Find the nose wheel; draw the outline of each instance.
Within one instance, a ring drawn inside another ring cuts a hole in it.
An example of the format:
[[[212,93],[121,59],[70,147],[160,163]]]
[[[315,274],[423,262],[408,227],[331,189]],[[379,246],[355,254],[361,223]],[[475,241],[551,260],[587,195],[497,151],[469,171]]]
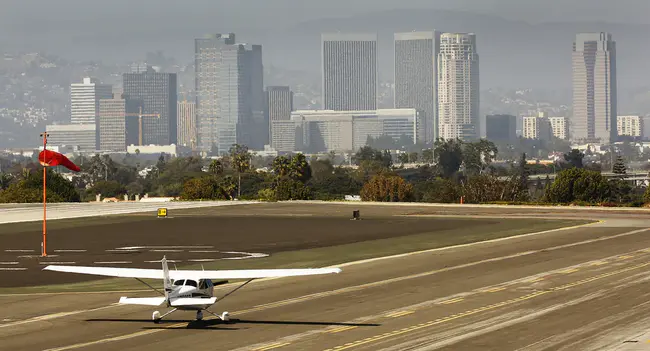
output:
[[[196,315],[196,319],[197,321],[201,321],[203,319],[203,315],[202,311],[198,310],[200,311],[197,311]]]

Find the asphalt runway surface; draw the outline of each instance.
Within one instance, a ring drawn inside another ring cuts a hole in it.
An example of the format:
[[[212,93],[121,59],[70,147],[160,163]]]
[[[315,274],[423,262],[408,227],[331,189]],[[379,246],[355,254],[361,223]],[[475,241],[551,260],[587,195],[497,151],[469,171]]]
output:
[[[397,219],[462,215],[488,220],[506,220],[510,217],[571,218],[592,218],[602,222],[577,227],[368,261],[344,266],[342,274],[319,277],[288,278],[256,281],[212,308],[214,312],[230,311],[233,321],[227,324],[211,319],[200,322],[187,322],[195,317],[191,312],[176,312],[157,326],[150,321],[152,309],[138,306],[121,306],[114,304],[124,293],[49,294],[0,295],[0,348],[14,350],[174,350],[191,347],[230,350],[576,350],[641,350],[650,347],[647,325],[650,320],[650,234],[648,210],[628,211],[589,211],[569,209],[527,209],[363,206],[362,215],[393,215]],[[344,219],[353,207],[340,205],[276,204],[258,208],[252,216],[274,220],[276,215],[291,213],[290,221],[327,211],[332,217]],[[400,229],[383,224],[367,231],[368,235],[383,228],[383,233],[398,235]],[[223,218],[244,211],[244,206],[223,211]],[[144,292],[128,294],[133,297],[154,295]],[[352,234],[339,233],[341,241]],[[285,237],[289,244],[297,235]]]

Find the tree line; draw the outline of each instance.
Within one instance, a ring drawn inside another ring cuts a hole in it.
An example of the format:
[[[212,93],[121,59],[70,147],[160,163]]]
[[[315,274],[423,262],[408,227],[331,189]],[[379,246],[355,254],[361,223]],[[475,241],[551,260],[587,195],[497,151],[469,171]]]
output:
[[[499,156],[498,146],[487,140],[468,142],[440,139],[429,149],[392,155],[389,151],[366,146],[358,150],[349,161],[354,167],[342,164],[333,153],[319,157],[308,157],[301,153],[270,158],[255,157],[245,145],[233,145],[228,155],[217,159],[194,157],[171,158],[162,154],[157,160],[146,161],[129,154],[117,159],[108,155],[95,155],[91,157],[78,157],[72,160],[82,168],[78,174],[67,174],[60,170],[48,169],[48,201],[57,202],[92,201],[98,193],[105,197],[114,197],[142,195],[174,197],[184,200],[219,200],[250,199],[270,201],[301,200],[342,200],[347,195],[360,195],[363,201],[398,202],[476,203],[595,204],[615,206],[630,205],[638,206],[650,201],[650,194],[645,186],[637,186],[624,180],[626,169],[623,157],[617,156],[611,171],[621,176],[608,179],[603,176],[597,167],[584,161],[586,155],[577,150],[566,152],[562,160],[551,167],[537,164],[529,164],[525,153],[520,154],[517,160],[504,166],[493,163]],[[38,202],[42,200],[42,168],[33,159],[4,166],[0,176],[0,202]],[[421,162],[417,168],[403,168],[404,163]],[[544,174],[548,175],[532,180],[530,176]],[[550,172],[557,175],[554,180],[549,177]]]

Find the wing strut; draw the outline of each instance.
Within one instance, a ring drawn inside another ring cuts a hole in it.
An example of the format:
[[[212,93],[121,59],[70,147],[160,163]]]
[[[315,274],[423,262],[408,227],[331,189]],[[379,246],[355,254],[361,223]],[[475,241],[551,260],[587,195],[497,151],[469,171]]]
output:
[[[217,301],[219,301],[223,300],[223,299],[232,294],[254,280],[254,278],[252,279],[250,279],[245,282],[229,292],[222,297]]]
[[[139,278],[134,278],[151,289],[166,297],[166,294],[155,288],[149,284]]]

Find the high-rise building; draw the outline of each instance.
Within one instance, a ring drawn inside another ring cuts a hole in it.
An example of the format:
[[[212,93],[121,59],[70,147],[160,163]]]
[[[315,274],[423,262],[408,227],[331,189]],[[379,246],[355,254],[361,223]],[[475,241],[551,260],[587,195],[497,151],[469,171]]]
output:
[[[234,143],[244,144],[252,148],[263,147],[268,137],[268,128],[264,120],[264,103],[262,49],[261,45],[255,45],[236,43],[234,34],[218,34],[195,40],[195,80],[197,95],[196,107],[197,115],[198,145],[203,152],[214,150],[218,153],[226,153]]]
[[[55,146],[68,146],[82,152],[92,152],[97,150],[96,124],[62,124],[60,125],[46,125],[46,131],[48,134],[48,145]]]
[[[479,138],[480,134],[479,108],[480,102],[479,93],[479,56],[477,51],[475,34],[453,33],[442,33],[440,40],[440,52],[438,56],[438,105],[439,137],[447,140],[452,139],[471,140]]]
[[[168,145],[177,143],[177,76],[173,73],[162,73],[154,71],[150,66],[144,73],[127,73],[123,74],[123,82],[124,98],[131,100],[137,100],[142,101],[143,107],[142,113],[146,115],[159,115],[157,116],[146,116],[142,117],[142,136],[144,145],[154,144],[155,145]]]
[[[177,112],[178,124],[177,128],[178,136],[177,135],[178,145],[194,148],[196,145],[196,106],[195,102],[182,101],[177,103]]]
[[[197,128],[199,146],[202,151],[209,151],[213,146],[216,147],[217,139],[217,124],[219,119],[218,108],[218,82],[221,72],[222,53],[221,49],[225,46],[235,44],[235,36],[233,32],[228,34],[216,34],[208,36],[204,38],[195,39],[195,88],[196,92]]]
[[[374,110],[377,106],[378,77],[377,72],[377,34],[349,33],[327,33],[322,35],[322,87],[323,109],[330,110]]]
[[[549,121],[552,134],[555,137],[564,140],[568,140],[569,136],[569,130],[567,121],[567,117],[548,117],[548,121]]]
[[[551,126],[548,118],[542,112],[537,116],[529,116],[523,117],[523,138],[529,139],[533,139],[550,140],[552,133]]]
[[[438,32],[432,31],[430,32],[417,32],[395,33],[394,37],[395,63],[394,75],[395,91],[395,97],[394,104],[395,108],[415,108],[421,111],[422,120],[420,124],[422,129],[419,134],[422,142],[430,143],[437,139],[438,133],[438,117],[437,60],[440,44],[440,36]]]
[[[633,137],[640,138],[645,136],[644,131],[644,120],[641,116],[635,115],[631,115],[627,116],[617,116],[617,131],[619,136],[628,136]]]
[[[293,109],[293,93],[289,86],[267,86],[265,93],[265,120],[268,124],[269,127],[268,132],[268,141],[272,140],[272,135],[273,131],[272,126],[273,121],[285,121],[290,120]]]
[[[115,94],[112,99],[102,99],[99,103],[99,121],[98,125],[99,133],[99,150],[106,151],[122,152],[126,151],[128,145],[137,145],[139,137],[139,123],[137,115],[142,105],[141,101],[124,99],[123,94]]]
[[[96,124],[98,115],[99,105],[99,99],[112,99],[112,85],[100,84],[97,79],[87,77],[80,83],[75,83],[71,84],[70,96],[71,124]]]
[[[515,142],[517,138],[516,133],[516,116],[510,115],[486,115],[486,138],[491,141],[511,143]]]
[[[615,140],[617,135],[616,129],[617,103],[616,58],[616,46],[610,33],[581,33],[576,36],[576,40],[573,45],[572,65],[573,71],[573,116],[571,120],[571,128],[572,138],[577,141],[608,143]]]

